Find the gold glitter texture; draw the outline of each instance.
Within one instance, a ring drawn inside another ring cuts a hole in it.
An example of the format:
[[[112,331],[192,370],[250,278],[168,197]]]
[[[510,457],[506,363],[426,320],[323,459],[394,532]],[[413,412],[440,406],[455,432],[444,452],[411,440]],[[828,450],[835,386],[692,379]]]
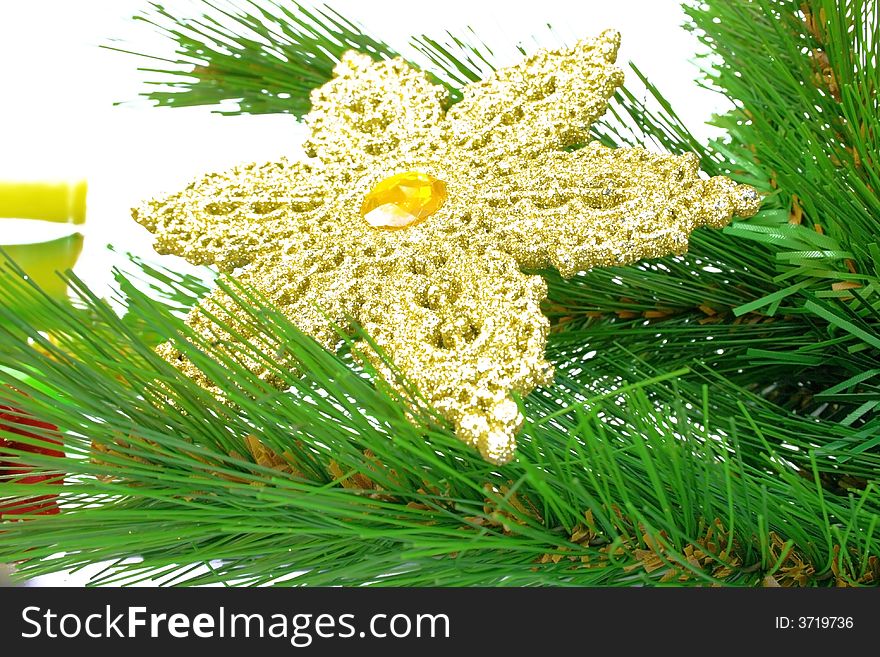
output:
[[[568,50],[544,51],[463,89],[463,100],[444,111],[445,91],[399,59],[377,62],[360,53],[347,53],[335,69],[335,78],[313,92],[305,160],[246,165],[199,179],[180,192],[148,202],[134,211],[135,218],[155,234],[157,251],[180,255],[195,263],[212,263],[262,291],[301,329],[332,350],[339,342],[331,322],[358,321],[429,403],[453,423],[457,436],[498,465],[511,460],[523,417],[513,399],[551,381],[553,370],[544,357],[549,322],[539,310],[547,291],[542,277],[522,272],[555,266],[565,278],[585,270],[686,251],[690,232],[701,226],[723,227],[734,215],[751,216],[761,202],[755,190],[721,177],[701,179],[696,156],[655,155],[640,149],[609,149],[588,140],[590,124],[603,113],[623,74],[613,65],[620,37],[609,30]],[[418,221],[396,231],[373,227],[360,214],[366,200],[386,181],[416,173],[444,182],[446,199]],[[189,315],[189,323],[221,348],[244,340],[260,345],[245,318],[229,318],[234,334],[220,334],[205,315],[233,305],[217,290]],[[167,344],[160,352],[192,376],[200,375]],[[259,362],[247,362],[260,376],[270,376]],[[564,148],[584,142],[587,146],[568,152]]]

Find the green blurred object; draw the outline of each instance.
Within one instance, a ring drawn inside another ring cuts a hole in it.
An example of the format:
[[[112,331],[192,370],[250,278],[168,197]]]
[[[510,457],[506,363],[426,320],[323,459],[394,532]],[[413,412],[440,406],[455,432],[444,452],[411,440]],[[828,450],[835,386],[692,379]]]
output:
[[[82,250],[84,237],[79,232],[50,241],[24,244],[0,245],[0,250],[19,267],[45,292],[53,298],[62,299],[67,298],[67,283],[58,273],[73,268]]]
[[[28,219],[37,219],[60,223],[81,224],[85,222],[86,210],[87,182],[83,180],[69,181],[58,180],[28,181],[8,181],[0,181],[0,217]]]

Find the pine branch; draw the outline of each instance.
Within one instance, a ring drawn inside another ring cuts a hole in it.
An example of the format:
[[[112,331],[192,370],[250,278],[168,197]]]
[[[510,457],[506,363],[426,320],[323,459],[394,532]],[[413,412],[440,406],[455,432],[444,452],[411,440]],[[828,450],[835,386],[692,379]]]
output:
[[[134,18],[166,37],[170,52],[141,52],[138,47],[116,40],[105,48],[147,59],[150,65],[139,68],[153,77],[145,83],[153,88],[143,96],[158,105],[176,106],[217,105],[219,113],[230,114],[290,113],[301,118],[310,108],[309,93],[332,77],[332,69],[345,51],[354,49],[378,59],[400,56],[389,45],[364,33],[359,27],[328,7],[310,8],[297,2],[277,2],[273,0],[202,0],[199,13],[193,17],[176,13],[155,2]],[[477,47],[448,33],[451,42],[436,40],[424,35],[412,38],[414,49],[424,57],[426,71],[448,89],[450,102],[458,101],[462,84],[480,79],[485,72],[494,69],[491,52],[481,41]]]
[[[552,311],[570,332],[570,344],[588,341],[591,349],[606,351],[620,345],[650,355],[655,366],[672,367],[698,358],[742,386],[772,391],[776,399],[795,412],[836,419],[848,426],[861,426],[865,438],[875,430],[874,364],[877,356],[877,274],[874,270],[875,200],[865,199],[860,206],[869,215],[845,219],[847,228],[833,231],[823,219],[811,224],[804,210],[805,199],[824,194],[822,213],[837,221],[857,199],[851,189],[876,190],[858,163],[877,157],[870,140],[877,132],[876,91],[872,76],[877,46],[877,2],[851,3],[843,11],[831,3],[770,3],[725,3],[688,9],[705,45],[724,58],[719,72],[707,68],[707,83],[739,103],[742,108],[715,122],[729,132],[730,139],[701,147],[677,118],[672,108],[633,65],[633,72],[649,98],[647,105],[631,89],[633,81],[616,96],[610,120],[595,127],[595,136],[609,145],[648,143],[673,152],[697,151],[704,170],[753,184],[767,194],[762,213],[749,221],[735,223],[722,233],[702,232],[693,235],[689,255],[623,269],[596,271],[568,283],[551,278]],[[834,152],[839,145],[821,122],[802,120],[812,111],[841,126],[860,125],[865,137],[850,152],[851,171],[844,156],[823,159],[822,185],[815,183],[817,151]],[[847,78],[858,107],[868,111],[848,114],[833,100],[838,78]],[[838,54],[828,59],[823,50],[790,46],[825,34],[836,35]],[[859,266],[855,243],[867,246],[872,262]],[[800,80],[810,80],[818,86],[807,94]],[[840,73],[829,67],[832,60],[844,63]],[[767,52],[774,53],[774,68],[766,65]],[[851,38],[845,28],[852,23],[856,28]],[[820,29],[810,16],[822,16]],[[786,170],[786,186],[778,171]]]
[[[0,346],[5,360],[42,383],[38,387],[4,373],[4,382],[28,394],[0,392],[0,402],[12,395],[23,410],[65,429],[66,459],[21,453],[30,465],[67,474],[62,515],[6,525],[0,541],[0,559],[21,560],[20,576],[110,560],[113,562],[97,583],[161,577],[191,584],[233,580],[243,584],[262,584],[301,573],[286,582],[311,584],[644,584],[664,577],[693,583],[753,584],[769,573],[781,580],[794,576],[806,563],[819,576],[836,569],[852,579],[870,578],[878,547],[872,538],[878,512],[873,479],[848,500],[814,484],[835,466],[821,462],[809,446],[828,427],[774,426],[773,406],[759,398],[737,400],[721,390],[710,394],[710,384],[683,395],[677,381],[681,372],[656,372],[640,360],[634,378],[612,377],[586,385],[580,361],[563,363],[554,387],[524,399],[530,423],[522,434],[518,460],[500,470],[486,463],[428,416],[413,424],[400,404],[371,373],[323,350],[250,290],[221,282],[266,338],[274,340],[298,365],[297,369],[277,368],[289,389],[284,393],[253,375],[244,363],[255,355],[246,344],[225,350],[202,341],[175,315],[173,304],[152,299],[120,277],[131,311],[156,333],[168,336],[196,367],[218,384],[218,396],[197,385],[154,353],[153,348],[74,278],[80,304],[100,321],[84,326],[73,308],[57,305],[7,268],[0,289],[26,297],[37,311],[63,317],[68,328],[57,347],[0,304]],[[849,444],[834,455],[876,473],[876,463]],[[797,548],[770,573],[787,538]],[[776,449],[781,430],[800,453]],[[177,566],[212,561],[213,567],[182,573]],[[0,483],[0,496],[22,494],[16,484]],[[700,550],[700,568],[693,568],[693,550]],[[714,391],[720,378],[705,373]]]
[[[158,105],[176,106],[217,105],[225,101],[236,101],[236,109],[221,109],[222,114],[288,112],[300,117],[309,110],[309,92],[331,78],[333,68],[344,51],[355,49],[379,58],[394,57],[397,53],[386,44],[363,33],[358,27],[328,7],[310,9],[296,2],[203,0],[200,12],[193,16],[178,14],[154,2],[135,18],[162,34],[174,48],[173,52],[145,53],[133,51],[136,47],[118,41],[104,47],[148,59],[150,65],[138,69],[156,76],[146,83],[156,88],[144,95]]]

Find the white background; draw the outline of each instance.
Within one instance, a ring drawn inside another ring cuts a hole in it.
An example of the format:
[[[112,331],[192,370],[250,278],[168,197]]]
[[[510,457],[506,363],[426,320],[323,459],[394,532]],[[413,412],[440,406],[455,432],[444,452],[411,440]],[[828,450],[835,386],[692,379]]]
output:
[[[204,108],[154,108],[136,99],[144,78],[136,69],[144,61],[97,47],[119,37],[129,49],[159,52],[168,45],[147,26],[129,19],[146,6],[146,0],[0,0],[0,178],[86,177],[90,183],[88,221],[79,231],[85,234],[85,248],[75,271],[100,294],[106,294],[110,267],[122,260],[106,251],[108,242],[118,249],[154,258],[148,233],[130,219],[129,208],[142,199],[180,186],[201,172],[223,168],[242,161],[256,161],[297,154],[302,132],[295,119],[286,115],[225,117]],[[663,92],[696,135],[703,139],[718,134],[704,124],[714,113],[727,109],[724,99],[695,85],[698,70],[691,62],[699,44],[680,27],[685,17],[675,0],[538,0],[516,1],[432,0],[334,1],[333,7],[406,55],[409,35],[424,33],[441,38],[445,30],[460,34],[469,26],[509,64],[518,57],[512,47],[519,42],[557,45],[546,24],[567,44],[613,26],[624,36],[618,61],[634,61]],[[0,220],[0,244],[46,240],[70,232],[71,227]],[[161,4],[195,14],[195,2],[167,0]],[[52,577],[51,583],[81,584],[84,575]],[[163,262],[182,269],[185,263],[169,256]],[[115,101],[135,101],[116,107]]]

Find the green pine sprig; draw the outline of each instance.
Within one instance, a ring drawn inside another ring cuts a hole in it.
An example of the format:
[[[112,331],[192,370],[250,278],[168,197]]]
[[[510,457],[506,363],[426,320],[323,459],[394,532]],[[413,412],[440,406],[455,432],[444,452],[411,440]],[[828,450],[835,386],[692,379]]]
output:
[[[282,578],[289,584],[648,584],[673,574],[684,583],[756,584],[770,574],[785,580],[798,559],[825,578],[836,568],[855,581],[874,571],[859,559],[879,551],[872,532],[879,511],[873,482],[846,498],[815,485],[835,469],[809,450],[822,428],[803,426],[785,437],[798,452],[779,449],[774,407],[758,396],[732,400],[723,380],[706,371],[694,397],[680,387],[686,368],[661,374],[636,358],[636,372],[603,361],[602,368],[620,374],[599,382],[576,361],[561,364],[555,385],[523,400],[529,418],[515,462],[500,469],[483,461],[430,415],[411,423],[400,400],[349,360],[330,354],[301,333],[256,293],[227,280],[221,283],[262,334],[299,366],[275,370],[289,388],[282,392],[251,373],[245,362],[256,355],[249,345],[218,347],[200,340],[166,302],[149,297],[119,277],[129,308],[153,331],[169,338],[222,392],[222,397],[203,389],[159,357],[112,309],[74,278],[80,309],[53,303],[6,266],[0,290],[22,297],[66,327],[55,343],[32,334],[31,326],[0,306],[3,358],[40,385],[4,373],[4,382],[28,396],[0,387],[0,400],[65,429],[66,460],[21,452],[24,463],[67,475],[62,515],[7,524],[0,540],[0,557],[19,563],[20,577],[108,562],[95,584],[132,583],[146,577],[190,585],[226,581],[260,585]],[[688,557],[696,546],[714,545],[698,569]],[[22,483],[0,483],[0,496],[22,495]],[[836,456],[864,463],[855,448],[836,449]],[[787,540],[795,561],[773,556]],[[58,491],[47,485],[27,487],[27,495]],[[180,570],[181,565],[211,563],[210,569]],[[86,327],[77,313],[83,311],[98,320]]]
[[[203,0],[200,13],[194,17],[176,13],[156,2],[147,2],[147,8],[133,18],[166,37],[172,46],[169,51],[146,53],[132,51],[136,46],[120,41],[112,42],[104,47],[145,58],[147,63],[138,69],[150,75],[146,82],[151,89],[145,96],[157,105],[179,107],[202,105],[219,105],[225,101],[235,101],[236,109],[219,109],[224,113],[261,113],[288,112],[300,117],[309,110],[309,92],[328,80],[341,54],[353,48],[379,58],[393,57],[397,54],[390,46],[365,34],[355,25],[328,7],[311,9],[296,2]]]

